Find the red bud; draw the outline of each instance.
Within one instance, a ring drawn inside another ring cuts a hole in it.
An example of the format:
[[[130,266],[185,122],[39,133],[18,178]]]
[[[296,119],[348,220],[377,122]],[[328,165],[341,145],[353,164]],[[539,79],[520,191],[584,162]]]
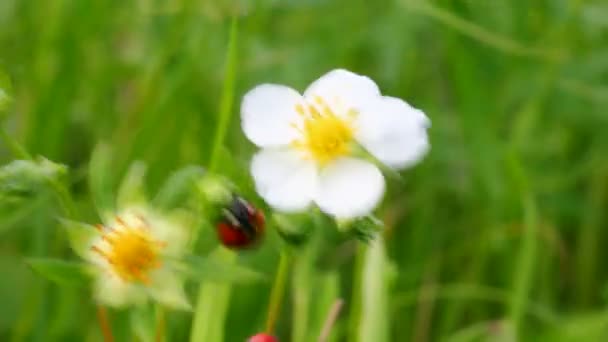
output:
[[[279,342],[279,341],[276,337],[263,333],[259,333],[249,338],[247,342]]]

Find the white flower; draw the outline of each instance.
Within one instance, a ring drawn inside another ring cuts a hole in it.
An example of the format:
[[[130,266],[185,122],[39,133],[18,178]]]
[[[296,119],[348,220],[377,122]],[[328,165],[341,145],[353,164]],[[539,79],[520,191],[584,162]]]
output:
[[[184,251],[187,239],[184,227],[142,206],[132,206],[127,208],[97,227],[99,233],[89,243],[90,247],[83,257],[96,266],[95,297],[100,304],[118,307],[142,303],[149,297],[169,307],[188,310],[190,306],[183,290],[183,284],[177,273],[167,266],[167,258],[179,256]]]
[[[311,84],[302,95],[287,86],[271,84],[258,85],[244,96],[241,109],[242,126],[246,137],[262,149],[254,157],[250,167],[258,193],[272,206],[279,210],[291,212],[305,210],[313,201],[323,211],[338,218],[353,218],[367,215],[377,206],[384,193],[384,178],[376,165],[355,156],[360,146],[388,167],[400,169],[413,165],[423,157],[429,148],[426,130],[430,124],[423,112],[412,107],[400,99],[382,96],[376,84],[369,78],[341,69],[329,72]]]

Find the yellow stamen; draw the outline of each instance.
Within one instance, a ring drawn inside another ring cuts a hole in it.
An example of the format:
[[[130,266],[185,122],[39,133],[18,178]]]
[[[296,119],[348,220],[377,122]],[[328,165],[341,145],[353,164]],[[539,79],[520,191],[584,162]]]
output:
[[[156,240],[151,236],[147,225],[139,226],[130,226],[122,219],[117,216],[116,221],[121,227],[111,230],[106,229],[101,238],[109,245],[109,248],[102,249],[100,246],[93,246],[92,250],[108,261],[114,271],[123,281],[149,283],[149,272],[161,266],[160,259],[160,250],[166,246],[166,242]]]
[[[314,160],[323,165],[341,156],[349,154],[354,138],[354,127],[353,123],[356,111],[350,109],[346,117],[339,117],[324,100],[318,96],[313,97],[313,104],[304,105],[300,104],[296,105],[296,110],[304,119],[301,127],[297,127],[301,134],[301,138],[292,142],[293,146],[304,151]]]

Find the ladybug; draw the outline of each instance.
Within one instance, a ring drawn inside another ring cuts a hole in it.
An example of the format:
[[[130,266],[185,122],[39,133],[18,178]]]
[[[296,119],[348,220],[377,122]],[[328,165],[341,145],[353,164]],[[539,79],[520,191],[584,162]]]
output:
[[[237,195],[233,195],[232,199],[229,205],[222,209],[221,217],[216,227],[219,240],[227,247],[237,249],[250,247],[260,240],[264,233],[265,225],[265,218],[263,213],[241,197]]]

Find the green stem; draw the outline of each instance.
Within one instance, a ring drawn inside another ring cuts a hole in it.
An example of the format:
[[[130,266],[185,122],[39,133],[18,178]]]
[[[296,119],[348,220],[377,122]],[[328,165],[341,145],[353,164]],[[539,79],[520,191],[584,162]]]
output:
[[[512,173],[515,184],[521,194],[523,217],[523,237],[520,248],[518,252],[516,268],[512,271],[515,273],[510,306],[510,318],[514,326],[516,334],[522,331],[521,325],[532,284],[534,274],[536,253],[538,245],[537,241],[538,217],[536,201],[528,186],[524,170],[515,152],[512,152],[509,159]]]
[[[237,54],[238,20],[234,18],[231,23],[229,42],[226,60],[225,79],[222,90],[222,96],[220,100],[219,111],[219,116],[216,128],[208,169],[216,172],[221,153],[221,149],[223,145],[230,121],[234,99],[234,92],[236,76]]]
[[[287,281],[287,277],[289,273],[290,257],[287,251],[281,251],[280,259],[270,297],[266,326],[266,331],[268,334],[272,334],[274,330],[277,319],[279,315]]]
[[[219,342],[224,341],[223,328],[231,293],[231,285],[227,283],[218,283],[202,282],[199,288],[196,308],[195,309],[190,339],[191,342],[197,342],[201,341],[210,342]],[[236,262],[238,254],[219,246],[213,253],[212,257],[222,261],[227,264]]]
[[[199,288],[190,337],[192,342],[199,341],[205,341],[210,342],[223,340],[223,327],[228,308],[232,288],[230,284],[219,284],[202,282]],[[226,59],[225,76],[219,108],[219,114],[208,168],[209,174],[217,171],[222,149],[232,112],[236,74],[237,55],[238,22],[236,17],[232,19]],[[226,262],[235,263],[237,255],[231,251],[227,251],[220,246],[214,253],[224,257]]]
[[[165,315],[163,307],[157,304],[156,309],[156,323],[155,342],[161,342],[165,341]]]

